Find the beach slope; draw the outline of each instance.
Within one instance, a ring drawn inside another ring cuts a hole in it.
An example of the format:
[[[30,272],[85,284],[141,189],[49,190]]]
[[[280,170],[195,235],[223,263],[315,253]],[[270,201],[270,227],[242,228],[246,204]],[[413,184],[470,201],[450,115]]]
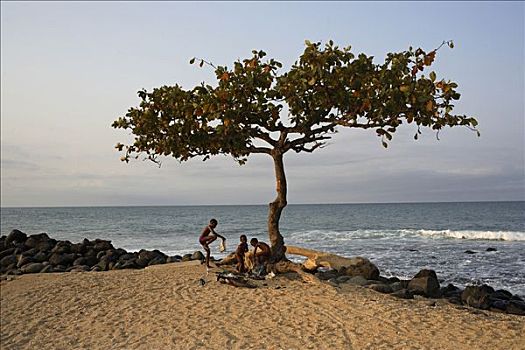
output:
[[[525,349],[525,317],[457,307],[440,300],[432,306],[428,299],[418,300],[401,300],[360,287],[348,285],[341,289],[320,282],[306,283],[292,274],[278,276],[272,280],[258,282],[260,287],[255,289],[239,288],[217,282],[212,272],[206,277],[204,266],[191,262],[152,266],[143,270],[119,270],[104,272],[37,274],[17,276],[14,280],[1,282],[1,349],[68,349],[72,348],[95,349],[236,349]],[[207,282],[202,286],[198,280],[204,276]]]

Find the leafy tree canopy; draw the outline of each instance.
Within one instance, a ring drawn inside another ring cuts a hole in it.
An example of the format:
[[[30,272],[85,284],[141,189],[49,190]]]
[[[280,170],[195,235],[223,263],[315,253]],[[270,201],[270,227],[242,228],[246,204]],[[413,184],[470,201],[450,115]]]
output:
[[[157,162],[160,155],[173,156],[181,162],[200,155],[205,159],[217,154],[229,154],[242,165],[251,153],[282,154],[290,150],[311,152],[324,145],[338,127],[374,129],[385,148],[399,126],[405,123],[417,125],[416,140],[421,127],[428,127],[438,132],[443,128],[461,125],[476,131],[477,119],[463,115],[452,115],[455,100],[460,98],[456,83],[443,79],[438,79],[435,72],[423,73],[434,61],[437,52],[444,44],[453,47],[452,42],[443,42],[438,48],[428,52],[413,48],[397,53],[388,53],[383,63],[375,64],[372,57],[364,54],[354,55],[350,47],[340,48],[330,41],[325,46],[307,41],[305,50],[288,72],[280,73],[281,63],[273,59],[264,60],[266,52],[253,50],[251,57],[233,63],[233,67],[216,66],[201,59],[191,59],[190,64],[209,65],[214,68],[217,81],[215,86],[203,83],[191,89],[185,89],[178,85],[158,87],[149,92],[142,90],[138,92],[141,102],[139,106],[130,108],[126,115],[115,121],[111,126],[130,130],[136,137],[131,145],[117,144],[116,149],[125,151],[124,162],[143,153],[149,159]],[[288,116],[283,116],[285,105],[288,109]]]

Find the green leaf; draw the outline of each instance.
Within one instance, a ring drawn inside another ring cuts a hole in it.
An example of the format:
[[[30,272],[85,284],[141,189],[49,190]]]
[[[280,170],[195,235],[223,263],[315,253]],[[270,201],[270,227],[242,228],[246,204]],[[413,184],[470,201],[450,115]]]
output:
[[[433,70],[429,75],[431,81],[434,82],[436,78],[436,74]]]
[[[384,141],[382,141],[382,144],[384,148],[388,148],[388,144]]]
[[[311,46],[312,44],[309,40],[305,40],[305,44],[308,46]]]

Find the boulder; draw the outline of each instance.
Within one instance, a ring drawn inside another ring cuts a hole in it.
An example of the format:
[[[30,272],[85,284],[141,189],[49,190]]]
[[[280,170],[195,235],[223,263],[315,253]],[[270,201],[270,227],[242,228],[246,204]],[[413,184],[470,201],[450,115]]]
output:
[[[184,262],[187,261],[191,261],[192,254],[185,254],[183,255],[181,260]]]
[[[167,259],[161,256],[157,256],[148,262],[148,266],[150,266],[160,264],[165,264]]]
[[[445,298],[451,297],[455,297],[461,294],[462,291],[457,287],[450,283],[445,287],[440,288],[441,295]]]
[[[27,235],[24,233],[16,229],[13,229],[7,236],[4,244],[6,247],[11,245],[13,243],[23,243],[27,240]]]
[[[338,271],[336,270],[327,270],[329,271],[319,272],[315,273],[315,276],[321,280],[328,280],[337,278],[339,275]]]
[[[34,261],[31,257],[20,255],[18,259],[18,261],[16,266],[19,268],[30,263],[34,262]]]
[[[171,256],[166,259],[166,263],[170,263],[179,262],[181,261],[181,259],[176,257],[177,256]]]
[[[499,312],[505,312],[507,308],[509,301],[505,300],[491,300],[490,303],[489,309],[490,311]]]
[[[56,244],[56,240],[51,240],[47,233],[42,233],[38,234],[30,235],[24,243],[28,248],[38,248],[37,246],[41,243],[45,242],[54,241],[53,246]],[[50,249],[53,247],[49,248]]]
[[[41,263],[30,263],[21,267],[20,269],[22,273],[37,273],[41,272],[44,268],[45,266]]]
[[[70,249],[71,253],[82,254],[82,255],[88,250],[88,246],[85,244],[81,243],[77,243],[75,244],[71,244]]]
[[[44,267],[40,272],[41,273],[49,273],[53,272],[53,268],[52,265],[48,265]]]
[[[477,252],[471,250],[467,250],[463,253],[470,254],[476,254]]]
[[[0,252],[0,260],[7,256],[15,254],[14,253],[16,248],[12,247],[7,249],[6,249]]]
[[[50,256],[49,254],[43,251],[40,251],[33,256],[33,260],[36,262],[42,262],[47,261]]]
[[[138,268],[137,264],[136,264],[134,259],[132,260],[127,260],[121,263],[121,266],[118,268],[125,269],[134,269]]]
[[[521,315],[525,315],[525,303],[524,301],[516,300],[510,300],[507,305],[506,310],[506,312],[510,314]]]
[[[500,289],[501,290],[496,290],[495,292],[490,295],[490,299],[509,300],[511,299],[513,295],[508,291]]]
[[[440,286],[435,271],[431,270],[423,269],[416,274],[410,281],[408,284],[407,289],[411,291],[414,295],[422,295],[428,297],[440,297]]]
[[[407,289],[401,289],[399,290],[395,291],[390,295],[403,299],[413,299],[414,297],[413,293]]]
[[[197,260],[204,261],[205,259],[205,257],[201,251],[195,251],[192,255],[191,259],[193,260]]]
[[[386,284],[372,284],[368,286],[368,288],[381,293],[388,294],[393,292],[393,291],[390,285]]]
[[[16,255],[10,255],[5,257],[0,260],[0,266],[5,267],[12,265],[16,266],[17,262],[17,258]]]
[[[110,249],[114,249],[113,245],[112,245],[110,240],[105,240],[95,239],[94,243],[93,248],[95,251],[105,251]]]
[[[135,264],[140,268],[146,268],[144,267],[148,266],[149,261],[143,258],[139,258],[135,260]]]
[[[490,306],[490,294],[494,293],[494,289],[486,284],[479,286],[467,286],[461,295],[461,301],[465,304],[472,307],[483,309],[488,309]]]
[[[351,284],[362,286],[366,285],[368,282],[369,281],[365,278],[361,276],[353,276],[355,277],[351,277],[347,282]]]
[[[118,261],[122,262],[136,258],[136,255],[132,253],[126,253],[119,256]]]
[[[490,252],[497,251],[497,249],[492,247],[489,247],[485,250],[488,252]]]
[[[352,278],[356,278],[357,277],[345,276],[340,276],[336,278],[336,282],[339,284],[340,283],[344,283],[348,281]]]
[[[26,250],[21,253],[24,256],[31,257],[38,253],[40,251],[36,248],[31,248],[27,250]]]
[[[55,266],[62,265],[66,266],[70,264],[75,260],[76,256],[74,253],[66,254],[53,253],[50,257],[49,260],[50,264],[54,265]]]
[[[71,253],[71,242],[67,241],[58,241],[54,247],[52,248],[51,253],[63,254],[67,254]]]
[[[409,281],[408,280],[406,281],[401,281],[395,282],[391,284],[390,285],[392,289],[394,292],[397,291],[402,290],[407,288],[408,286]]]

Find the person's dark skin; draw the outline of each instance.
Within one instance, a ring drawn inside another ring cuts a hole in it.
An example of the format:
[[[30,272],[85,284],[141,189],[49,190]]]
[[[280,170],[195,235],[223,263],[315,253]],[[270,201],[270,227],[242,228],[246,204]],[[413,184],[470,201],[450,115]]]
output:
[[[271,250],[269,245],[263,242],[259,241],[255,238],[252,238],[250,242],[251,245],[254,246],[254,263],[262,264],[266,264],[269,260],[271,254]]]
[[[204,228],[199,238],[199,242],[202,246],[206,252],[206,267],[211,268],[209,263],[210,259],[210,250],[209,245],[218,238],[221,238],[225,242],[226,238],[219,234],[214,230],[218,223],[216,219],[211,219],[209,225]]]
[[[245,254],[248,250],[247,238],[246,235],[241,235],[240,238],[240,242],[241,242],[238,246],[236,250],[236,257],[238,262],[237,265],[237,271],[241,273],[246,272],[246,270],[244,262],[244,258]]]

